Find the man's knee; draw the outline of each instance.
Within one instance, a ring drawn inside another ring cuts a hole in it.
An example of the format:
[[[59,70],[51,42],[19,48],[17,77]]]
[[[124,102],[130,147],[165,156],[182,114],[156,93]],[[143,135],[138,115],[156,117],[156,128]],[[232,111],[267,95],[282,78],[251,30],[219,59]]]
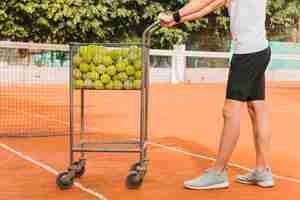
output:
[[[223,118],[226,119],[230,119],[235,118],[240,116],[240,113],[241,103],[236,101],[226,101],[224,106],[223,109]]]
[[[267,108],[265,102],[263,101],[251,101],[247,102],[247,105],[249,113],[253,115],[257,115],[258,113],[262,113],[267,112]]]

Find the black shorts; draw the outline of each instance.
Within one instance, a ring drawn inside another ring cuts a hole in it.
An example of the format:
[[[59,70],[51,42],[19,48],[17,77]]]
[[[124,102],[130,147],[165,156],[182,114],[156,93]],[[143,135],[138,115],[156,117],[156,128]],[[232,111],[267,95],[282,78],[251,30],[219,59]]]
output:
[[[268,65],[270,61],[271,55],[271,51],[270,47],[266,49],[258,52],[247,54],[234,54],[231,63],[228,80],[227,86],[226,99],[229,99],[241,101],[246,101],[265,100],[265,72]]]

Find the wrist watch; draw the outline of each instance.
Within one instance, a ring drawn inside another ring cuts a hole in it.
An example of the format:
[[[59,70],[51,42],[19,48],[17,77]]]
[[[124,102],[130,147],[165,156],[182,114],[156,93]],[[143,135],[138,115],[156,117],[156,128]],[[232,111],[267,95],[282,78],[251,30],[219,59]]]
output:
[[[181,19],[181,17],[179,11],[178,11],[173,14],[173,18],[176,23],[180,23]]]

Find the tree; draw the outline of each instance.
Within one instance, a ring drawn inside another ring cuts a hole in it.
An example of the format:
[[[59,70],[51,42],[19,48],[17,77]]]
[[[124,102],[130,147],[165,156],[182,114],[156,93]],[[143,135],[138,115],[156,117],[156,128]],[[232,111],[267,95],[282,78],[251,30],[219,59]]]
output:
[[[46,42],[57,43],[80,42],[97,42],[114,41],[118,42],[139,41],[142,33],[145,28],[156,20],[159,13],[166,10],[173,11],[183,6],[186,0],[83,0],[2,0],[0,3],[0,39],[4,40]],[[228,33],[229,26],[228,21],[228,17],[224,14],[225,9],[219,9],[212,14],[204,18],[191,23],[181,25],[180,29],[171,29],[161,28],[155,35],[155,40],[154,44],[158,47],[168,47],[177,42],[183,42],[194,32],[199,31],[220,37]],[[297,18],[300,14],[300,0],[268,0],[268,16],[267,25],[269,30],[282,31],[289,27],[296,26],[297,22]]]
[[[298,22],[297,31],[298,29],[297,38],[297,42],[300,42],[300,17],[298,17]]]
[[[292,27],[297,25],[298,17],[299,15],[300,17],[300,1],[298,0],[270,0],[268,1],[268,5],[267,16],[268,14],[267,26],[269,30],[278,31],[283,31],[287,28]]]
[[[116,41],[120,38],[127,38],[131,36],[140,35],[143,27],[152,22],[158,12],[163,11],[159,3],[150,4],[143,0],[120,0],[116,1],[110,0],[2,0],[0,3],[0,38],[4,39],[41,42],[48,42],[65,43],[73,41],[80,42],[89,42]]]

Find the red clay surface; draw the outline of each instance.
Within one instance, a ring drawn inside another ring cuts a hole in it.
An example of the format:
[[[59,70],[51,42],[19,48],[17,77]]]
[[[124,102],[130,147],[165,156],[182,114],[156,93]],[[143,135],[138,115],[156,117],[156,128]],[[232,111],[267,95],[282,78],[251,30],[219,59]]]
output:
[[[125,190],[124,181],[129,167],[137,159],[137,155],[120,154],[88,154],[87,173],[78,181],[85,186],[104,195],[109,199],[141,200],[156,199],[216,199],[255,200],[259,199],[276,200],[298,200],[300,193],[300,184],[289,181],[276,179],[277,187],[265,190],[252,186],[245,186],[233,182],[235,174],[245,172],[230,166],[231,187],[225,190],[205,191],[191,191],[183,189],[182,185],[183,181],[198,175],[206,168],[210,166],[211,162],[203,159],[185,155],[181,153],[150,145],[150,163],[149,170],[142,188],[136,191]],[[150,141],[202,155],[214,157],[222,125],[221,111],[224,99],[225,86],[220,84],[199,84],[195,85],[154,85],[151,90],[150,125]],[[300,83],[273,83],[268,86],[268,99],[271,110],[271,118],[273,138],[272,143],[273,172],[278,175],[300,179],[299,129],[300,113]],[[94,197],[76,188],[68,191],[61,191],[56,188],[54,175],[26,161],[3,149],[0,149],[1,164],[0,199],[18,200],[23,199],[37,200],[42,199],[95,199]],[[91,92],[86,97],[86,104],[87,128],[95,133],[90,138],[102,138],[107,137],[120,138],[136,134],[138,127],[137,99],[134,91],[131,95],[120,93]],[[7,139],[1,138],[0,142],[6,144],[38,161],[48,165],[59,171],[66,169],[68,158],[68,141],[66,137],[55,137],[53,138],[33,138]],[[241,136],[238,146],[231,161],[250,168],[255,164],[250,122],[245,109],[242,117]],[[76,109],[77,117],[80,110]]]

